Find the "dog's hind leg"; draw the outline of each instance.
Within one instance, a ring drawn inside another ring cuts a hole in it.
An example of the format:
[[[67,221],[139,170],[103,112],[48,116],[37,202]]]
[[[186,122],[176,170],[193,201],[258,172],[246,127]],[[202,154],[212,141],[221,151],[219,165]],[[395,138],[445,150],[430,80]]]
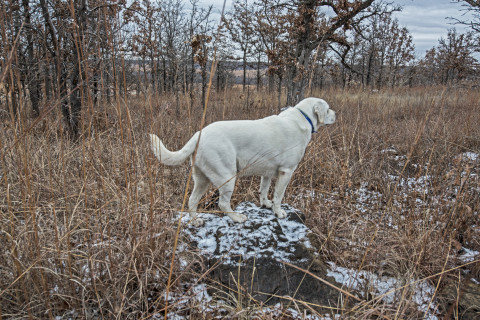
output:
[[[197,217],[197,210],[198,204],[202,197],[207,191],[210,184],[209,180],[201,171],[194,167],[193,169],[193,173],[194,187],[189,199],[189,204],[188,202],[190,216],[194,225],[199,226],[203,225],[203,220]]]
[[[219,188],[219,195],[220,193],[219,204],[220,209],[224,212],[235,222],[242,223],[247,220],[247,216],[243,214],[237,213],[231,208],[231,202],[230,204],[231,197],[233,193],[235,185],[235,176],[228,181],[222,184]]]
[[[260,196],[260,205],[266,208],[271,209],[273,205],[272,200],[271,202],[268,198],[268,192],[271,184],[272,178],[273,177],[267,176],[263,176],[261,177],[260,190],[259,188]]]

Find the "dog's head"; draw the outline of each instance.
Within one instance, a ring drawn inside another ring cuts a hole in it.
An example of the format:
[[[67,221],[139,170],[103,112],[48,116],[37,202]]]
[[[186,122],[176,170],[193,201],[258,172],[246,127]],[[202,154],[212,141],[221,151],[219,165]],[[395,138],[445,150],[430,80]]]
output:
[[[332,124],[336,121],[336,116],[335,111],[333,111],[325,100],[311,97],[312,98],[307,98],[301,101],[297,106],[305,112],[309,112],[313,116],[315,116],[317,121],[317,125],[315,129],[324,125]]]
[[[322,99],[313,98],[315,99],[313,108],[319,124],[319,126],[324,125],[332,124],[334,123],[336,119],[336,115],[334,111],[330,108],[327,102]]]

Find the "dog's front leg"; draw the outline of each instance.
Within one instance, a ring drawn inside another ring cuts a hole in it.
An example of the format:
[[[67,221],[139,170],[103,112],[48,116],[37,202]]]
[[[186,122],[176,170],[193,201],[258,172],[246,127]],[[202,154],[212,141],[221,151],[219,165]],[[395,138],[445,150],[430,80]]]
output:
[[[260,190],[259,188],[260,196],[260,205],[266,208],[271,209],[273,205],[272,200],[271,202],[268,198],[268,192],[271,184],[272,178],[273,177],[267,176],[263,176],[261,177]]]
[[[286,212],[281,208],[281,202],[284,196],[285,191],[288,184],[293,174],[294,170],[291,169],[281,168],[278,172],[277,180],[275,186],[274,196],[273,203],[273,210],[277,217],[282,219],[287,216]]]

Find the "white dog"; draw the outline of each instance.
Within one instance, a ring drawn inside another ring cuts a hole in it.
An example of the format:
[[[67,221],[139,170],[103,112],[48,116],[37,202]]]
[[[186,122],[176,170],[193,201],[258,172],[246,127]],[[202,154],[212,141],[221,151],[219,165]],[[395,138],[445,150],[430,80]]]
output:
[[[335,123],[335,113],[324,100],[316,98],[306,98],[292,108],[287,109],[279,114],[256,120],[221,121],[212,123],[194,135],[181,150],[174,152],[168,151],[158,137],[150,133],[151,147],[156,157],[163,163],[167,165],[181,165],[188,157],[192,157],[198,142],[198,148],[193,169],[194,188],[189,200],[189,211],[193,221],[196,217],[197,205],[211,183],[220,191],[219,208],[236,222],[244,222],[248,218],[243,214],[234,212],[230,205],[230,201],[234,188],[237,175],[256,175],[261,176],[260,190],[260,204],[265,207],[272,208],[278,218],[286,218],[286,213],[280,208],[286,187],[299,163],[314,132],[321,126]],[[266,197],[273,177],[277,179],[274,192],[273,202]],[[203,222],[199,219],[195,223],[199,225]]]

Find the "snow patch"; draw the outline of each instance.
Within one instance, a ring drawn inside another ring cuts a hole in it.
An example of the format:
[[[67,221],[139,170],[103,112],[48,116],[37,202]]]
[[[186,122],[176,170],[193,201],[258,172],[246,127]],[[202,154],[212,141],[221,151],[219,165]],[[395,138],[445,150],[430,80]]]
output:
[[[385,276],[379,276],[371,272],[365,271],[359,271],[338,266],[332,262],[327,262],[330,266],[327,275],[332,277],[338,282],[349,288],[360,292],[372,294],[376,297],[382,296],[382,300],[390,304],[394,304],[398,300],[399,301],[405,297],[402,296],[405,283],[396,278]],[[433,304],[429,303],[435,291],[434,287],[423,281],[410,280],[411,285],[407,286],[414,290],[412,297],[413,302],[415,302],[419,310],[425,313],[425,319],[429,319],[434,320],[439,319],[433,314],[437,307]]]
[[[474,261],[480,254],[480,252],[463,247],[462,248],[463,253],[459,256],[459,259],[464,263],[468,263]]]
[[[462,159],[469,161],[473,161],[473,162],[478,160],[479,158],[479,154],[472,152],[465,152],[456,157]]]

